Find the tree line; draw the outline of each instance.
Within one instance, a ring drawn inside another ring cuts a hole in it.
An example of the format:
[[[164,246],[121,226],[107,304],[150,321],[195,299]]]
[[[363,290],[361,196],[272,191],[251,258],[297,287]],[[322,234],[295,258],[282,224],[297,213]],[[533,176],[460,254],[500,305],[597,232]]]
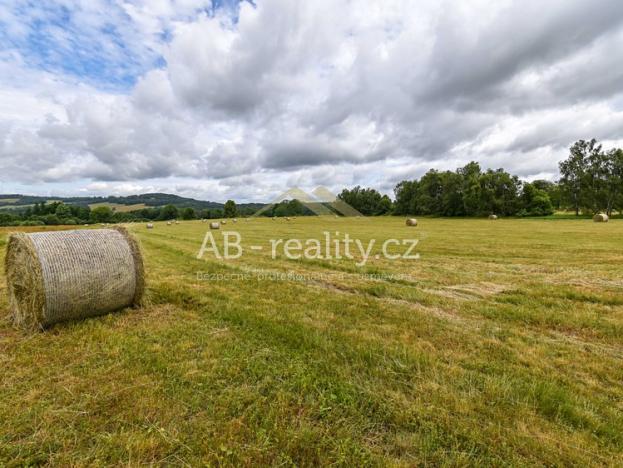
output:
[[[492,214],[507,216],[546,216],[558,211],[571,211],[577,214],[592,215],[601,211],[611,216],[614,211],[623,212],[623,150],[618,148],[606,150],[594,139],[589,141],[580,140],[571,147],[568,158],[559,163],[560,179],[556,182],[541,180],[526,182],[502,169],[492,169],[482,170],[478,162],[472,162],[454,171],[440,171],[432,169],[419,179],[400,181],[394,189],[394,201],[374,190],[358,187],[343,190],[338,197],[366,215],[381,215],[385,214],[404,215],[461,216],[484,216]]]
[[[129,212],[119,212],[108,206],[104,205],[91,208],[87,206],[68,204],[56,201],[51,203],[43,202],[37,203],[24,209],[8,209],[0,211],[0,225],[9,226],[72,225],[102,223],[114,223],[152,221],[162,221],[178,219],[190,220],[200,218],[211,219],[249,215],[255,211],[251,208],[238,208],[233,200],[228,200],[222,208],[198,209],[191,207],[180,207],[170,204],[160,207],[151,207]]]
[[[610,216],[615,212],[623,212],[623,150],[618,148],[606,150],[594,139],[589,141],[580,140],[571,147],[568,158],[559,163],[560,179],[556,182],[541,180],[526,182],[502,169],[482,169],[475,161],[453,171],[430,170],[419,179],[401,181],[394,188],[394,200],[372,188],[355,187],[343,190],[337,197],[367,216],[392,215],[483,216],[494,214],[504,216],[545,216],[564,210],[587,215],[604,212]],[[0,211],[0,225],[66,225],[183,219],[214,219],[253,215],[258,207],[254,206],[239,207],[233,200],[229,200],[220,208],[196,209],[190,206],[180,208],[172,204],[159,207],[150,207],[130,212],[117,212],[108,206],[98,206],[92,209],[87,206],[57,202],[40,202],[21,210],[15,209]],[[285,200],[264,211],[261,216],[277,217],[314,215],[312,211],[297,200]]]

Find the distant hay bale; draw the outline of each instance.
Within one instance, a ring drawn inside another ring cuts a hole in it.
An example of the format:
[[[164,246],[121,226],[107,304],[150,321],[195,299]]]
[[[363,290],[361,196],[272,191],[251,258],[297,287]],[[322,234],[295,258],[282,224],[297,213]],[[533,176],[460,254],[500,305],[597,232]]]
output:
[[[227,224],[226,220],[222,220],[221,223],[222,224],[224,225]]]
[[[216,230],[220,229],[220,223],[216,222],[211,222],[209,226],[210,228],[211,229]]]
[[[609,220],[609,216],[603,213],[599,213],[594,216],[593,219],[594,222],[608,222]]]
[[[491,220],[497,220],[498,218],[498,216],[493,214],[489,215],[488,219]]]
[[[154,224],[152,223],[147,223],[147,226],[146,224],[147,229],[152,229],[154,228]]]
[[[39,232],[35,233],[12,233],[8,241],[5,268],[13,320],[16,325],[28,329],[41,329],[58,322],[100,315],[140,303],[144,289],[144,268],[139,244],[122,226],[105,229]]]
[[[413,218],[410,218],[406,219],[406,226],[417,226],[417,219]]]
[[[171,226],[172,224],[171,220],[170,222],[169,220],[167,223],[168,226]]]
[[[237,219],[235,218],[233,218],[232,221],[233,223],[237,223]]]

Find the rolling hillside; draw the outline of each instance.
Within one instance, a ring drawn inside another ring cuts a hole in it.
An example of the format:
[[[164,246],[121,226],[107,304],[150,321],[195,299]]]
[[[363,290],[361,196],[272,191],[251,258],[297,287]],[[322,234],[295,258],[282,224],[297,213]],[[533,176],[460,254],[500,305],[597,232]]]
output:
[[[120,206],[133,206],[137,209],[148,207],[153,207],[162,206],[170,204],[180,208],[192,207],[196,210],[223,208],[223,203],[193,199],[170,194],[160,193],[149,193],[145,194],[126,196],[121,197],[117,196],[99,197],[51,197],[35,196],[16,194],[0,194],[0,209],[15,209],[24,208],[38,203],[59,201],[65,203],[91,207],[106,204],[113,206],[118,207],[118,211],[129,211]],[[249,207],[258,209],[264,205],[260,204],[251,204],[238,205],[242,208]]]

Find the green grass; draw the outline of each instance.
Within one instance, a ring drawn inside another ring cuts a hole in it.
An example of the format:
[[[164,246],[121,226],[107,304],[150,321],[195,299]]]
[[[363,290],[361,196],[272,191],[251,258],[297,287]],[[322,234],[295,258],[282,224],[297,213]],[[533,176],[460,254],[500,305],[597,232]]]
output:
[[[222,227],[242,233],[243,246],[268,245],[268,238],[321,238],[324,230],[347,232],[360,240],[419,237],[419,261],[371,259],[365,267],[357,268],[352,261],[271,259],[268,251],[248,251],[238,260],[195,259],[208,225],[198,222],[156,226],[130,225],[142,242],[148,274],[147,306],[85,321],[58,325],[43,333],[28,335],[12,329],[7,318],[0,327],[0,465],[52,464],[57,465],[339,464],[348,465],[618,465],[623,457],[623,221],[599,224],[584,220],[473,220],[421,219],[417,228],[406,228],[400,218],[355,219],[299,218],[290,222],[255,219]],[[261,281],[252,271],[306,274],[301,281]],[[213,281],[197,279],[197,272],[248,275],[245,280]],[[2,278],[0,306],[8,315],[5,283]],[[362,279],[360,272],[378,276]],[[0,243],[4,255],[4,230]]]

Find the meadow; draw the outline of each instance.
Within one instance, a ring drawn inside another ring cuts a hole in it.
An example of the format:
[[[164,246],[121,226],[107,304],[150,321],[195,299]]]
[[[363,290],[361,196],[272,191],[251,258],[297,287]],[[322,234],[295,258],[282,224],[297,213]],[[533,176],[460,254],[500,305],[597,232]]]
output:
[[[59,324],[42,333],[28,334],[11,327],[4,276],[0,280],[0,366],[0,466],[47,464],[66,466],[141,464],[193,466],[201,464],[246,465],[487,465],[610,466],[623,464],[623,220],[600,225],[584,219],[420,219],[417,228],[406,228],[403,218],[342,218],[306,217],[289,221],[264,219],[239,220],[212,232],[219,243],[224,230],[239,231],[245,251],[239,259],[222,260],[210,254],[195,258],[209,226],[197,220],[170,226],[158,222],[151,231],[143,224],[127,225],[142,242],[148,281],[145,306],[78,322]],[[364,242],[377,239],[370,260],[360,268],[350,259],[273,259],[268,247],[271,238],[323,239],[324,231],[345,233]],[[382,242],[387,239],[418,238],[418,260],[376,258]],[[0,229],[0,261],[4,258],[7,228]]]
[[[127,205],[128,204],[123,204],[104,202],[100,203],[93,203],[88,205],[90,209],[94,209],[100,207],[109,207],[113,211],[119,213],[123,213],[136,211],[141,210],[148,207],[143,203]]]

